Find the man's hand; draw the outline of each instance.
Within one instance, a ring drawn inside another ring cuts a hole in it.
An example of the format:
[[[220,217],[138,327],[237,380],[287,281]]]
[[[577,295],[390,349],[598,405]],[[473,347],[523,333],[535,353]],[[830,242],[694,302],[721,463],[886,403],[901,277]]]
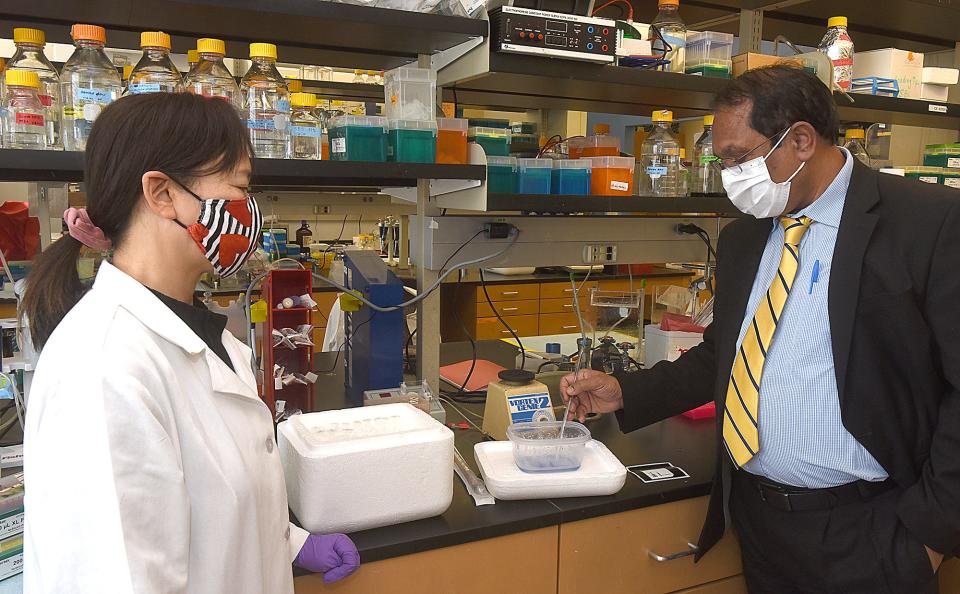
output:
[[[582,370],[575,374],[571,374],[562,378],[560,384],[561,395],[565,403],[568,403],[568,418],[583,422],[588,413],[599,413],[614,412],[623,408],[623,397],[620,384],[614,377],[595,370]]]
[[[925,546],[926,551],[930,560],[933,571],[935,573],[937,572],[944,558],[944,555],[933,550]]]

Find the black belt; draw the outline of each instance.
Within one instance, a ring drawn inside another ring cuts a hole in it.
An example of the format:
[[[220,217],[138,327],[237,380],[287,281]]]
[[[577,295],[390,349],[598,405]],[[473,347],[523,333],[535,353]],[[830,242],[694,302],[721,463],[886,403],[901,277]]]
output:
[[[736,474],[741,476],[757,490],[761,499],[773,508],[783,511],[808,511],[828,509],[842,505],[868,500],[895,487],[895,483],[889,478],[881,482],[870,482],[861,480],[836,487],[817,489],[799,488],[781,484],[745,471],[736,471]]]

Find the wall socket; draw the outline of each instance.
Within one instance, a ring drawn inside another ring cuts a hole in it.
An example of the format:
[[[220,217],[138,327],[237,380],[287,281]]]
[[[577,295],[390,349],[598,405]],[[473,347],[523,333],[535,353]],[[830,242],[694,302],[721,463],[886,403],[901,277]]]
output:
[[[617,246],[613,244],[586,244],[583,249],[583,264],[606,264],[615,263],[617,259]]]
[[[313,214],[317,215],[322,214],[329,214],[331,209],[329,205],[314,205],[313,210]]]

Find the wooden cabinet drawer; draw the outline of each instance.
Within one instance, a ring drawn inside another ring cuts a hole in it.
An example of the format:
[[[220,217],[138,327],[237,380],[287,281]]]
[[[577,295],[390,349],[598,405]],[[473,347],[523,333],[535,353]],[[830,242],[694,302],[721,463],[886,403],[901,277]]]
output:
[[[570,282],[556,282],[554,283],[542,283],[540,286],[540,297],[543,299],[549,299],[565,297],[566,298],[572,298],[573,290]],[[578,280],[577,285],[579,290],[578,295],[582,298],[589,295],[591,289],[598,286],[597,281],[589,281],[583,284],[582,280]]]
[[[493,340],[511,337],[510,331],[506,330],[496,317],[477,318],[477,334],[476,338],[479,340]],[[528,336],[534,336],[538,334],[538,320],[536,315],[520,315],[518,316],[503,316],[503,320],[512,328],[517,335],[521,337]]]
[[[660,562],[653,558],[653,553],[663,557],[689,550],[688,543],[695,543],[700,533],[707,506],[707,497],[699,497],[561,525],[560,530],[559,594],[598,592],[609,594],[636,592],[640,586],[645,594],[655,594],[672,592],[736,576],[742,573],[739,545],[731,531],[698,563],[694,564],[692,555]]]
[[[314,354],[322,351],[323,344],[323,340],[325,335],[326,329],[325,327],[317,327],[315,326],[313,330]]]
[[[339,296],[339,292],[335,291],[327,291],[325,292],[316,292],[312,293],[312,297],[318,305],[316,310],[313,313],[313,322],[314,326],[327,326],[326,320],[334,303]]]
[[[494,302],[496,309],[501,316],[532,315],[539,313],[540,309],[540,301],[534,299],[529,300],[525,300],[498,302]],[[495,314],[489,303],[485,300],[477,302],[477,318],[495,317]]]
[[[540,292],[540,285],[533,283],[527,283],[523,284],[507,284],[485,285],[491,301],[497,302],[502,301],[510,301],[534,299],[538,299]],[[486,297],[484,294],[482,286],[477,286],[477,303],[486,302]]]
[[[575,313],[574,304],[572,298],[568,296],[567,298],[540,299],[540,313],[544,314],[549,313]],[[581,296],[580,303],[581,312],[586,312],[589,308],[589,300],[584,300]]]
[[[578,333],[580,329],[578,318],[576,313],[541,313],[539,319],[539,330],[541,336],[560,334]]]
[[[747,594],[748,590],[744,576],[739,575],[732,577],[712,582],[676,592],[675,594]]]

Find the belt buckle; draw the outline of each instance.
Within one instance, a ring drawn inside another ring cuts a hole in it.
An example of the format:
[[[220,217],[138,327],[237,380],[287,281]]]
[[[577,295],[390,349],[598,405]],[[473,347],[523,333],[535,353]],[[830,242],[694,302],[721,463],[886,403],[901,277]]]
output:
[[[785,511],[792,512],[793,508],[789,493],[770,488],[764,488],[764,486],[758,484],[758,488],[761,500],[766,503],[774,507]]]

